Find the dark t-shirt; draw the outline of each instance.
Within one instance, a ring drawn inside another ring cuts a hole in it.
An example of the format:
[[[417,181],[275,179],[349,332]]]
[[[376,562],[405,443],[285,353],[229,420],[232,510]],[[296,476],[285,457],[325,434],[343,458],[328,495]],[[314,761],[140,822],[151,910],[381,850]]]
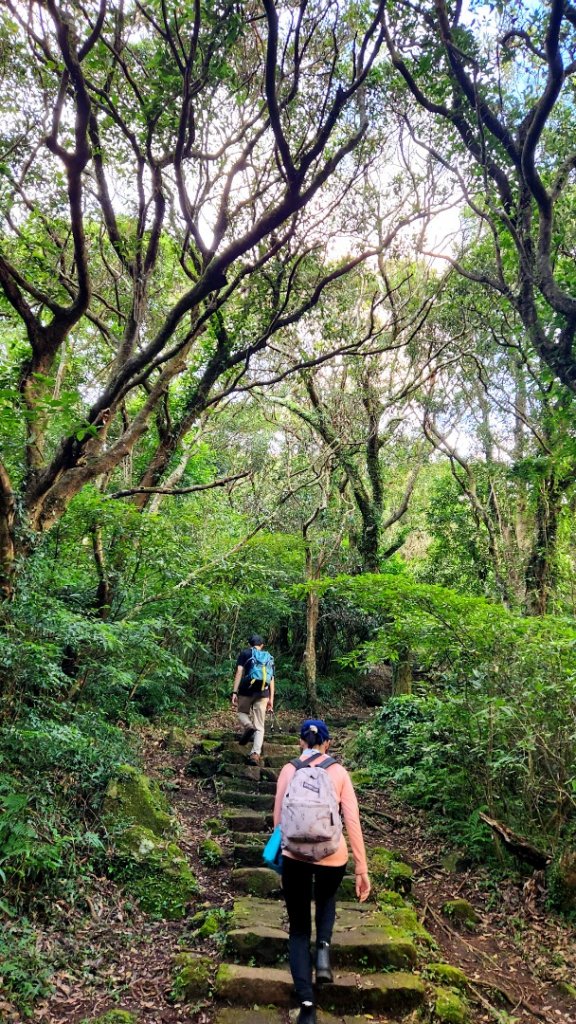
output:
[[[244,671],[239,687],[238,691],[240,695],[246,695],[269,698],[270,694],[270,688],[268,684],[264,689],[260,689],[261,684],[260,681],[255,681],[253,685],[250,685],[249,672],[252,666],[252,648],[242,649],[237,660],[237,667],[242,667]]]

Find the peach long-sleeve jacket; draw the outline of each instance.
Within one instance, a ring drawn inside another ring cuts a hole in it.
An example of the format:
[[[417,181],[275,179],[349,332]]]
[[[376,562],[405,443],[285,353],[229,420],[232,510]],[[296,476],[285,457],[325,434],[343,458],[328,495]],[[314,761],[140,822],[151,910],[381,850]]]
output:
[[[350,777],[346,769],[341,765],[336,763],[327,769],[337,797],[340,803],[342,816],[346,830],[352,849],[356,874],[364,874],[368,871],[365,848],[360,822],[358,803]],[[281,770],[277,784],[274,811],[274,826],[280,825],[282,801],[289,784],[296,771],[295,766],[288,762]],[[341,866],[347,863],[349,850],[343,833],[336,852],[316,863],[326,866]],[[314,751],[307,750],[302,752],[299,760],[306,760]],[[320,764],[331,755],[326,754],[315,760],[315,764]],[[297,860],[301,859],[284,850],[283,855]]]

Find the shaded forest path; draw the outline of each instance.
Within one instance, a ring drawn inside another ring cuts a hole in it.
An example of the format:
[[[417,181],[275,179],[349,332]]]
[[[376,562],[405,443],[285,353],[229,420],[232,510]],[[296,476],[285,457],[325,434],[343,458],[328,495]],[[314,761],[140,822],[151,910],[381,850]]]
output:
[[[184,1021],[199,1024],[284,1024],[293,1018],[289,973],[280,961],[285,955],[287,938],[277,876],[261,867],[261,851],[270,827],[275,776],[280,766],[297,753],[295,736],[289,732],[268,739],[262,768],[247,767],[242,749],[235,744],[229,728],[191,736],[192,754],[168,749],[165,734],[146,732],[144,754],[146,771],[162,782],[182,827],[179,844],[193,863],[201,893],[190,917],[178,922],[151,922],[103,880],[100,900],[96,900],[75,939],[85,952],[73,970],[68,964],[57,976],[54,996],[39,1007],[34,1019],[43,1024],[80,1024],[118,1007],[133,1015],[125,1024],[176,1024]],[[576,976],[576,948],[573,928],[544,912],[535,883],[495,883],[487,872],[456,863],[456,871],[442,864],[443,846],[431,837],[423,816],[395,803],[381,791],[371,790],[360,793],[364,831],[370,851],[384,847],[398,857],[384,884],[398,891],[362,908],[355,901],[341,902],[334,942],[337,982],[321,992],[319,1024],[348,1024],[363,1008],[366,1015],[354,1019],[387,1022],[395,1019],[457,1022],[456,1007],[438,1000],[442,991],[468,1001],[468,1020],[477,1024],[496,1020],[503,1024],[575,1024],[576,1000],[561,988]],[[471,929],[459,924],[442,909],[453,899],[469,900],[478,919]],[[222,848],[210,866],[199,855],[207,838]],[[469,983],[439,970],[437,964],[461,968]],[[206,978],[202,971],[208,963],[214,997],[206,999]],[[351,882],[344,884],[344,896],[351,896]]]

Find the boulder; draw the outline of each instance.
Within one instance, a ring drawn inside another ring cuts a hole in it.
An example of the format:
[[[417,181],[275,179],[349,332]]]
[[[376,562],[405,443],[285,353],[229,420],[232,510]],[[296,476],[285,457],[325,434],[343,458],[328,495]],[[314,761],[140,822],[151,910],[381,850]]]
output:
[[[447,901],[443,904],[442,909],[443,913],[454,921],[464,925],[468,927],[473,928],[480,920],[479,916],[472,905],[466,899],[461,898]]]
[[[172,989],[172,997],[179,1002],[195,1002],[209,997],[212,989],[213,960],[209,957],[197,955],[189,952],[182,952],[175,959],[175,965],[176,969]]]
[[[226,856],[220,844],[211,838],[206,838],[200,843],[199,850],[199,858],[202,863],[210,867],[217,867],[224,863]]]
[[[369,870],[376,889],[383,887],[404,894],[409,894],[412,888],[413,872],[411,866],[404,862],[398,853],[383,847],[373,847],[369,852]]]
[[[194,743],[193,739],[187,731],[181,727],[173,726],[167,734],[163,742],[165,749],[169,750],[176,754],[183,754],[188,752],[192,747]]]
[[[117,776],[109,782],[104,798],[103,814],[106,825],[111,829],[121,828],[127,824],[141,826],[160,837],[176,834],[177,825],[176,819],[171,815],[169,805],[158,784],[131,765],[125,765],[120,768]]]
[[[221,907],[208,906],[191,917],[190,924],[195,935],[201,938],[208,938],[226,931],[230,922],[230,913]]]
[[[469,984],[466,974],[459,968],[450,964],[440,962],[438,963],[431,963],[426,966],[426,975],[445,987],[454,988],[465,992]]]
[[[205,820],[204,826],[212,835],[225,835],[228,830],[221,818],[213,817]]]
[[[135,825],[125,830],[117,839],[115,856],[113,862],[112,873],[138,901],[143,910],[155,919],[177,920],[185,916],[189,902],[198,892],[198,885],[182,850],[173,842],[161,839],[149,829]]]
[[[466,1024],[469,1020],[469,1012],[468,1007],[465,1001],[451,989],[440,988],[436,990],[434,1005],[434,1021],[442,1022],[442,1024]]]

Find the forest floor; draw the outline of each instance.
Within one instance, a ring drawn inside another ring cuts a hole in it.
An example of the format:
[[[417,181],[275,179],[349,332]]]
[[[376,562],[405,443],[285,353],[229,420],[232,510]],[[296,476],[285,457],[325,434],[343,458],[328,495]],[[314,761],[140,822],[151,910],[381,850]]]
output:
[[[498,1020],[502,1024],[576,1024],[576,1002],[562,993],[560,985],[576,979],[576,939],[574,927],[546,911],[539,879],[497,879],[488,870],[474,866],[457,872],[443,867],[446,845],[433,835],[424,815],[394,801],[393,796],[377,790],[360,795],[367,842],[397,850],[415,869],[413,897],[421,919],[438,944],[438,958],[462,968],[472,983],[472,1020],[477,1024]],[[152,923],[105,877],[74,906],[56,905],[59,922],[40,932],[39,947],[60,964],[53,978],[54,994],[37,1005],[32,1020],[42,1024],[75,1024],[117,1007],[131,1011],[148,1024],[209,1024],[214,1017],[211,1004],[192,1006],[175,1003],[171,994],[175,954],[189,947],[208,954],[216,960],[222,956],[222,936],[217,934],[199,946],[189,921]],[[187,756],[176,756],[161,745],[165,733],[151,728],[141,733],[144,770],[162,782],[183,830],[179,842],[191,860],[200,884],[202,905],[229,910],[233,902],[229,868],[206,868],[198,860],[198,846],[206,834],[203,822],[216,813],[214,784],[186,776]],[[474,931],[458,931],[441,911],[445,900],[463,897],[472,903],[480,919]],[[0,997],[0,1023],[22,1021]],[[232,724],[228,714],[220,722],[210,721],[210,728]]]

